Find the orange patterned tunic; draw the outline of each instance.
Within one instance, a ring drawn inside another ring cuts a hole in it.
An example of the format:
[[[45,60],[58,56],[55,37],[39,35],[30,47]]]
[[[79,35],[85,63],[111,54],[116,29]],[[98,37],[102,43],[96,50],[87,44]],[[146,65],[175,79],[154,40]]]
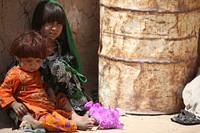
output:
[[[22,70],[19,66],[16,66],[9,70],[5,78],[3,83],[0,87],[0,103],[3,109],[6,109],[10,107],[8,105],[14,101],[19,101],[23,103],[27,108],[33,112],[32,116],[43,122],[45,127],[48,131],[76,131],[77,127],[75,123],[71,120],[66,119],[71,116],[71,112],[68,112],[60,110],[56,110],[55,105],[53,102],[51,102],[43,86],[39,71],[38,71],[31,73],[26,72]]]

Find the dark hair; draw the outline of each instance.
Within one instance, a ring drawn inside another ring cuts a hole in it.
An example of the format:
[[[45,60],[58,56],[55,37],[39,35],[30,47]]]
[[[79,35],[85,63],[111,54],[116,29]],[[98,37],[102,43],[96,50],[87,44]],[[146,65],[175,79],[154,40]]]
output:
[[[47,56],[48,52],[46,44],[46,42],[40,34],[32,30],[28,30],[30,31],[26,31],[18,36],[12,43],[10,50],[11,55],[15,56],[19,58],[29,58],[27,57],[39,58],[43,59]]]
[[[57,21],[58,23],[63,25],[64,26],[65,26],[66,20],[66,15],[64,10],[59,4],[47,1],[42,1],[36,6],[32,20],[32,29],[37,30],[35,31],[40,31],[41,28],[45,23],[49,23]]]

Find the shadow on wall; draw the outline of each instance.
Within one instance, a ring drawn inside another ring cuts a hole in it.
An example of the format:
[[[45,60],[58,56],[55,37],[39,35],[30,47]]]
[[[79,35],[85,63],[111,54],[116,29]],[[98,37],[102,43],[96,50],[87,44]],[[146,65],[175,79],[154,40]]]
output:
[[[13,122],[10,117],[8,117],[7,113],[1,109],[0,110],[0,129],[5,128],[14,128],[15,126],[14,120]]]
[[[197,64],[197,68],[200,67],[200,30],[199,28],[198,37],[198,55]],[[198,71],[198,70],[197,69],[197,71]]]

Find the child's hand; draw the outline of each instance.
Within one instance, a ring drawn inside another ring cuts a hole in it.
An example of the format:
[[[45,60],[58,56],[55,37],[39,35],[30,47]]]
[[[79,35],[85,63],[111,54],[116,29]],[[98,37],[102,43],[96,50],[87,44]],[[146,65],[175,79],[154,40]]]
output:
[[[18,116],[22,117],[28,113],[28,111],[25,105],[16,101],[15,101],[11,103],[11,106],[15,112],[16,112]]]

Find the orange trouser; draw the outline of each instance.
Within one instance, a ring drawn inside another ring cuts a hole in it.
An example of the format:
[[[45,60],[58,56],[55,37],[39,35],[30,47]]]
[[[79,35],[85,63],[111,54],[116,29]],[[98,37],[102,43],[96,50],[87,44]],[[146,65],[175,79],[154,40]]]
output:
[[[49,131],[73,131],[73,132],[77,130],[77,128],[76,123],[71,120],[70,120],[67,118],[66,118],[59,114],[58,110],[56,111],[55,111],[51,113],[46,113],[48,112],[42,113],[37,114],[40,115],[39,121],[43,122],[44,126],[45,129]]]
[[[72,112],[68,112],[63,110],[59,110],[59,108],[61,108],[66,104],[67,100],[67,99],[65,95],[66,94],[60,93],[57,95],[57,99],[56,106],[58,109],[53,111],[51,112],[53,113],[45,112],[40,113],[42,112],[36,114],[36,119],[42,122],[43,122],[44,126],[45,129],[49,131],[76,131],[77,129],[76,123],[74,121],[70,120]]]

